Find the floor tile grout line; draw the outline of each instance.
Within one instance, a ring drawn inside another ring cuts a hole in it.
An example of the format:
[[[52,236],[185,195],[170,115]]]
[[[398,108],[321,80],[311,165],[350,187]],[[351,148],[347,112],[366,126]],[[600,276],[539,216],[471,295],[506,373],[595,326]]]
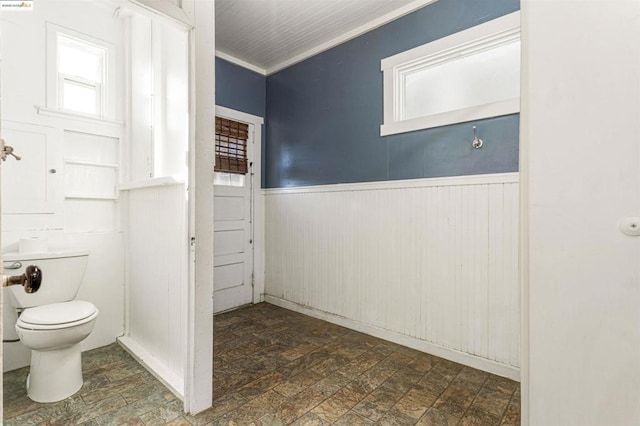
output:
[[[459,424],[472,406],[480,392],[486,383],[490,376],[488,375],[487,375],[476,393],[473,398],[471,402],[462,415],[458,421]],[[456,378],[461,374],[464,369],[456,376]],[[454,380],[455,382],[455,377]]]
[[[509,407],[514,398],[516,393],[517,393],[517,387],[516,387],[510,396],[509,401],[506,405],[499,422],[498,425],[501,425],[503,422],[507,413]],[[519,382],[518,385],[519,387]]]

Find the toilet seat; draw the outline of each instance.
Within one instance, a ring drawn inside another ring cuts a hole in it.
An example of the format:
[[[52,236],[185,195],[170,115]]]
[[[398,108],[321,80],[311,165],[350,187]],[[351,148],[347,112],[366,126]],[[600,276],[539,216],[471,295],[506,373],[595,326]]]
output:
[[[36,330],[45,330],[60,329],[78,326],[93,320],[98,315],[98,309],[90,302],[78,300],[73,301],[49,304],[25,309],[18,319],[16,326],[23,329]]]

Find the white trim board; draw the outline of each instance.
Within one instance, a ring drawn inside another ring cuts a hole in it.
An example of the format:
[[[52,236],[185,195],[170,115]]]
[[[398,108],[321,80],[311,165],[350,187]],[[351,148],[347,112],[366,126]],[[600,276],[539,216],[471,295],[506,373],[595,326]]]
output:
[[[369,182],[309,186],[265,189],[263,191],[266,196],[271,195],[293,193],[341,192],[344,191],[364,191],[386,189],[395,189],[440,186],[475,185],[481,185],[501,183],[515,183],[519,182],[519,172],[512,172],[510,173],[504,173],[460,176],[398,180]]]
[[[184,401],[184,393],[180,390],[184,389],[184,380],[165,367],[163,363],[157,360],[153,355],[132,339],[126,336],[121,336],[117,338],[117,343],[156,378],[173,392],[180,400]]]
[[[236,120],[242,121],[247,123],[256,125],[256,127],[264,124],[264,118],[254,115],[240,111],[235,110],[225,107],[216,105],[215,109],[216,111],[216,116],[220,116]]]
[[[222,59],[239,66],[255,72],[261,75],[266,76],[268,72],[264,69],[226,53],[218,50],[215,51],[215,56]]]
[[[335,324],[385,340],[439,357],[516,381],[520,381],[520,369],[508,366],[486,359],[430,343],[407,335],[373,326],[333,314],[308,307],[265,294],[265,302]]]

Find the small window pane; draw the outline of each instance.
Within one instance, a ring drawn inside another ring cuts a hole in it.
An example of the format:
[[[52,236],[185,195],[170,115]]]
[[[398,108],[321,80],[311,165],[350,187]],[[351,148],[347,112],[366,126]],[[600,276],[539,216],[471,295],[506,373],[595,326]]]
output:
[[[102,82],[102,72],[104,51],[87,46],[89,45],[84,46],[77,42],[61,37],[60,38],[58,71],[68,75],[77,76],[90,81],[97,82]]]
[[[214,174],[214,185],[220,185],[229,186],[230,184],[230,174],[228,173],[216,172]]]
[[[405,75],[404,82],[405,106],[403,120],[483,105],[519,97],[520,85],[520,42],[514,42],[452,61],[424,68]]]
[[[245,185],[245,175],[235,174],[230,174],[230,184],[231,186],[242,187]]]
[[[97,98],[96,87],[64,79],[62,83],[63,84],[62,93],[62,109],[71,110],[91,114],[97,114]]]
[[[226,186],[241,187],[245,186],[245,175],[243,175],[232,173],[214,172],[214,185]]]

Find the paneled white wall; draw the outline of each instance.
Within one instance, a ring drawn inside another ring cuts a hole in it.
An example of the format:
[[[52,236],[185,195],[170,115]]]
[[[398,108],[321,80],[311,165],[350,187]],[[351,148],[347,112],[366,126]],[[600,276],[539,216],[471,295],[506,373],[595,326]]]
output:
[[[358,329],[517,379],[519,362],[518,209],[518,174],[478,176],[266,190],[266,287],[267,301],[307,312]]]
[[[120,340],[128,349],[178,393],[184,394],[184,371],[186,339],[185,332],[188,241],[186,235],[186,189],[184,184],[174,182],[169,184],[138,188],[128,190],[127,259],[128,293],[127,314],[128,319],[126,334]]]
[[[93,333],[82,343],[83,351],[113,343],[124,330],[124,239],[120,229],[120,201],[116,186],[120,164],[119,151],[123,135],[121,103],[114,103],[109,119],[89,118],[56,110],[47,94],[47,80],[55,76],[54,62],[47,64],[47,56],[52,56],[47,44],[47,28],[53,26],[73,30],[78,36],[101,40],[113,47],[116,66],[112,69],[106,97],[122,99],[122,63],[121,59],[124,30],[120,19],[114,19],[115,4],[112,8],[101,2],[56,1],[39,3],[28,13],[2,13],[0,17],[0,37],[2,41],[2,136],[23,159],[16,162],[12,157],[2,165],[2,253],[17,251],[19,238],[30,237],[48,238],[49,247],[89,249],[90,253],[86,272],[77,298],[93,302],[100,310]],[[20,341],[3,343],[3,372],[29,365],[30,353]],[[5,296],[2,301],[3,339],[17,339],[14,328],[17,315]]]

